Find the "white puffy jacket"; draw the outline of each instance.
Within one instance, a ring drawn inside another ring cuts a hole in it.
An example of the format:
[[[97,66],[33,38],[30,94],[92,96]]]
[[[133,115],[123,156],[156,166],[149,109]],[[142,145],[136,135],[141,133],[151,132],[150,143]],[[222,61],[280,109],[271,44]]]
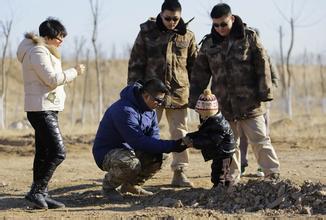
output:
[[[45,43],[43,38],[31,33],[28,33],[18,47],[17,54],[17,58],[22,64],[22,68],[24,84],[25,102],[24,108],[26,112],[39,111],[62,111],[64,108],[64,104],[66,96],[64,89],[64,84],[71,81],[77,77],[77,71],[74,67],[64,71],[62,69],[60,55],[56,48]]]

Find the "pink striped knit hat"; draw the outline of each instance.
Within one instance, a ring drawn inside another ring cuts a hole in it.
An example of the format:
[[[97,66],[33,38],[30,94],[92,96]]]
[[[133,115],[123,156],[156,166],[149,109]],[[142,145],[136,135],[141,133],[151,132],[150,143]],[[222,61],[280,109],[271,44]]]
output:
[[[205,89],[203,93],[203,94],[200,95],[198,100],[197,101],[195,108],[195,110],[205,111],[209,111],[216,112],[218,109],[218,102],[215,95],[211,93],[211,90],[209,89]]]

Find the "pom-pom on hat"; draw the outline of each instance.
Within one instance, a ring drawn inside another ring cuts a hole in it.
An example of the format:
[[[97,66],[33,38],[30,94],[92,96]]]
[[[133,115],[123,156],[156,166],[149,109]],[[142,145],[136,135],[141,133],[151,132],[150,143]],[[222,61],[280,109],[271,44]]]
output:
[[[195,108],[198,111],[210,111],[214,112],[218,111],[218,102],[215,95],[211,93],[211,90],[209,89],[205,89],[203,93],[203,94],[200,95],[197,101]]]

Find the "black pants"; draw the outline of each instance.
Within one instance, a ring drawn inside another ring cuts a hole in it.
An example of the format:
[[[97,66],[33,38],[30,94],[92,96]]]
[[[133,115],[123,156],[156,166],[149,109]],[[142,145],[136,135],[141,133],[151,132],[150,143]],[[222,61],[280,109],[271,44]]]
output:
[[[41,111],[39,112],[27,112],[27,117],[29,121],[33,127],[35,131],[35,156],[33,166],[33,182],[43,187],[47,187],[48,183],[52,176],[55,170],[58,166],[65,158],[65,148],[63,143],[63,139],[59,128],[58,121],[58,112],[54,111]]]
[[[218,185],[221,181],[226,181],[223,177],[224,172],[223,169],[223,159],[230,158],[230,163],[231,165],[232,157],[230,156],[227,157],[225,156],[222,157],[214,158],[212,163],[211,166],[211,181],[214,185]]]

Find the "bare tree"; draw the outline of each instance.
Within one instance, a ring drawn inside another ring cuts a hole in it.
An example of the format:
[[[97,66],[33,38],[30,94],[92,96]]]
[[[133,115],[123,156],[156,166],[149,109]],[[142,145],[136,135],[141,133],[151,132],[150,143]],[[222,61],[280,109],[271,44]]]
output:
[[[93,26],[92,39],[92,43],[94,51],[95,59],[95,63],[97,78],[98,101],[98,120],[99,122],[102,116],[103,104],[103,97],[102,82],[102,78],[100,70],[99,55],[99,50],[97,44],[98,27],[99,7],[98,0],[94,0],[96,1],[90,0],[91,12],[92,12],[93,20]]]
[[[290,64],[291,53],[293,48],[294,42],[294,21],[293,17],[290,18],[291,36],[290,45],[287,53],[286,62],[286,67],[288,76],[287,91],[287,97],[286,95],[287,101],[287,113],[290,118],[292,118],[293,113],[292,108],[292,97],[293,87],[292,82],[293,72],[291,67]]]
[[[286,69],[287,75],[286,92],[285,97],[286,95],[286,112],[291,119],[293,114],[292,109],[292,98],[293,86],[292,82],[293,78],[293,70],[290,63],[292,50],[294,45],[295,27],[300,27],[298,26],[304,27],[311,26],[321,21],[321,19],[318,20],[320,21],[315,21],[314,23],[307,25],[297,24],[299,23],[298,21],[302,14],[304,7],[305,1],[303,4],[297,14],[297,16],[293,15],[294,9],[294,1],[292,0],[291,5],[291,9],[292,13],[290,17],[288,18],[278,6],[273,0],[273,2],[278,11],[285,21],[289,23],[290,27],[290,44],[287,52],[286,61]]]
[[[286,93],[285,91],[286,85],[286,79],[285,66],[284,61],[283,44],[283,40],[284,34],[282,28],[282,26],[279,26],[279,36],[280,54],[280,75],[282,88],[281,88],[282,93],[282,97],[285,97]]]
[[[324,68],[322,60],[322,56],[319,54],[317,57],[317,61],[319,66],[319,70],[321,81],[321,91],[322,107],[323,113],[326,113],[326,78],[324,74]]]
[[[304,102],[305,112],[308,113],[310,112],[310,106],[309,102],[310,102],[308,91],[307,78],[307,70],[308,58],[307,51],[306,49],[304,50],[302,66],[303,68],[303,78],[304,94]]]
[[[79,39],[77,36],[74,40],[75,52],[75,65],[78,65],[80,61],[80,57],[82,56],[83,48],[86,42],[86,40],[82,35]],[[76,92],[76,86],[77,82],[75,81],[72,82],[72,87],[71,104],[70,102],[71,106],[70,105],[71,113],[70,118],[71,120],[71,125],[74,125],[75,123],[75,119],[74,108]]]
[[[274,4],[280,14],[283,18],[285,20],[290,24],[291,31],[290,34],[291,34],[290,43],[289,50],[288,48],[286,59],[286,69],[284,69],[284,63],[283,65],[284,60],[283,55],[283,34],[282,27],[280,27],[279,31],[280,41],[281,65],[282,63],[281,72],[283,69],[286,70],[283,75],[282,78],[284,81],[284,93],[286,93],[281,95],[285,96],[285,105],[287,115],[292,119],[292,70],[290,64],[291,53],[293,48],[294,42],[294,19],[292,14],[289,20],[282,11],[274,1]],[[286,81],[287,78],[287,83]]]
[[[86,116],[85,114],[86,112],[86,102],[87,86],[88,81],[90,66],[90,61],[89,52],[90,54],[89,48],[86,53],[86,60],[87,58],[86,64],[87,62],[86,67],[85,76],[83,90],[83,96],[82,105],[81,118],[81,122],[82,126],[84,125]]]
[[[9,43],[9,39],[10,35],[12,29],[13,19],[7,20],[9,21],[3,22],[1,21],[0,26],[1,24],[1,31],[5,39],[5,40],[2,53],[1,64],[1,81],[0,100],[0,129],[4,129],[6,125],[6,101],[5,103],[6,97],[7,79],[6,56]]]

